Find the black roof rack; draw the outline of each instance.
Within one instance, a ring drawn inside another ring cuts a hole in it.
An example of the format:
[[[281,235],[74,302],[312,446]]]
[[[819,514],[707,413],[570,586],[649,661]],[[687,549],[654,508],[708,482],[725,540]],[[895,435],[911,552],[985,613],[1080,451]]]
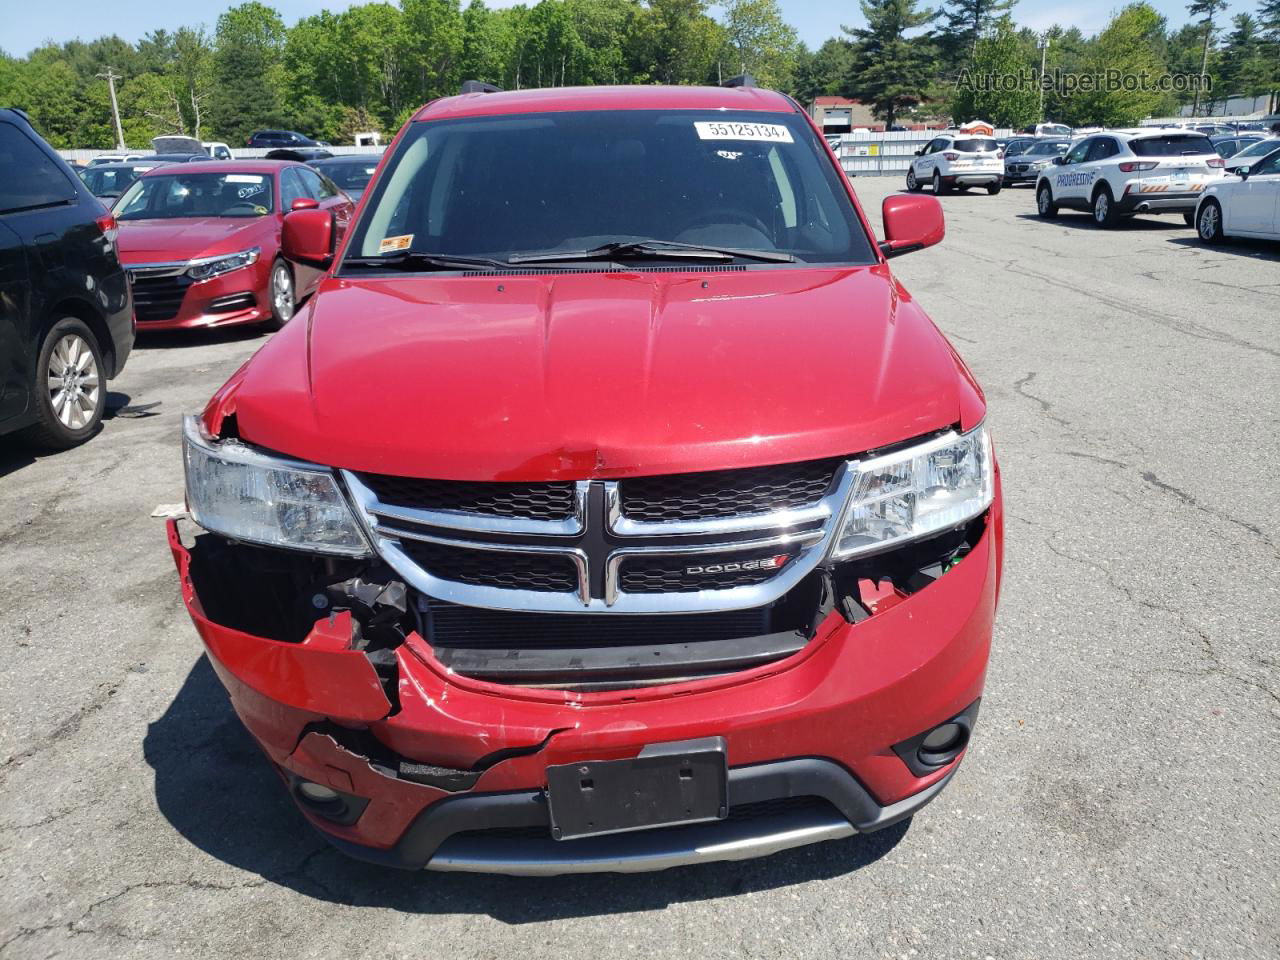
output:
[[[501,88],[495,85],[475,80],[466,80],[461,84],[460,94],[503,92]]]
[[[757,82],[754,76],[748,73],[740,74],[723,81],[722,86],[727,88],[746,87],[757,88]]]

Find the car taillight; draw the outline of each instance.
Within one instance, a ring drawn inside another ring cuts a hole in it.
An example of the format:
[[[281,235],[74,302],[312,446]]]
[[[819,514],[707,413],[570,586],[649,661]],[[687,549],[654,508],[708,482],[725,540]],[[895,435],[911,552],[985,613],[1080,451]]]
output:
[[[1223,168],[1225,165],[1225,160],[1219,157],[1215,157],[1206,161],[1208,167],[1215,168]]]
[[[959,155],[957,153],[947,152],[943,154],[944,158],[948,161],[955,161],[959,159]]]
[[[118,225],[116,220],[112,214],[109,212],[95,220],[96,225],[99,227],[109,244],[114,245],[116,242],[118,234]]]
[[[1127,172],[1144,171],[1154,169],[1158,166],[1158,161],[1135,161],[1131,162],[1123,162],[1118,165],[1121,172]]]

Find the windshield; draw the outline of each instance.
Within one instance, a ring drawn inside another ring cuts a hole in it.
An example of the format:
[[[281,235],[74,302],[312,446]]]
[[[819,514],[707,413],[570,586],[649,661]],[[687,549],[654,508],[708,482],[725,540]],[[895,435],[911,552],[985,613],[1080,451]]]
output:
[[[807,263],[874,263],[876,257],[835,168],[803,117],[787,114],[690,110],[657,111],[615,110],[493,116],[413,123],[403,136],[355,228],[348,256],[375,257],[400,250],[503,260],[513,255],[582,250],[617,241],[654,240],[781,253]]]
[[[314,165],[335,183],[349,193],[363,191],[367,186],[377,167],[377,157],[366,162],[354,163],[350,162],[335,164],[321,163]]]
[[[81,177],[92,194],[99,197],[120,196],[147,168],[137,168],[127,167],[119,168],[89,167],[81,173]]]
[[[1166,136],[1147,137],[1133,140],[1128,144],[1134,155],[1147,157],[1207,154],[1216,155],[1216,151],[1206,135],[1168,135]]]
[[[1070,146],[1070,141],[1056,141],[1052,142],[1042,142],[1038,143],[1028,151],[1028,155],[1044,155],[1055,156],[1064,154]]]
[[[271,213],[273,206],[272,176],[267,174],[229,173],[176,173],[145,177],[136,181],[116,205],[114,212],[117,220],[170,219],[200,217],[256,217]]]
[[[1268,139],[1256,142],[1245,148],[1235,155],[1232,159],[1264,155],[1280,147],[1280,139]]]

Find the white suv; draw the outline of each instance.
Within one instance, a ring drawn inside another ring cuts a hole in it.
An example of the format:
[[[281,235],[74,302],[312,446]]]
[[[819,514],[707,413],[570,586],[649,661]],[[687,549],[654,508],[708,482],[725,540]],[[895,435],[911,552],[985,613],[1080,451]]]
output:
[[[985,186],[989,194],[998,194],[1003,184],[1004,167],[1002,160],[1003,153],[995,139],[989,137],[960,134],[946,134],[936,138],[918,151],[909,168],[906,179],[907,190],[917,191],[929,183],[936,194],[948,193],[954,187],[962,190],[975,186]]]
[[[1037,206],[1041,217],[1053,218],[1061,207],[1091,212],[1096,225],[1112,227],[1122,218],[1140,213],[1180,213],[1191,226],[1196,205],[1203,189],[1223,176],[1224,163],[1207,136],[1193,131],[1154,129],[1136,132],[1107,131],[1087,136],[1040,174],[1036,184]]]

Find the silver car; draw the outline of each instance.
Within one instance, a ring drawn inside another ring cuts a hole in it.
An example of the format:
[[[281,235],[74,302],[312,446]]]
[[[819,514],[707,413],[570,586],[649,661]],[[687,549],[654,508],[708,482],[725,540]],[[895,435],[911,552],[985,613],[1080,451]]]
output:
[[[1022,183],[1034,184],[1040,172],[1052,164],[1055,157],[1064,155],[1071,146],[1072,140],[1063,138],[1043,138],[1015,156],[1006,159],[1004,181],[1006,186]]]

